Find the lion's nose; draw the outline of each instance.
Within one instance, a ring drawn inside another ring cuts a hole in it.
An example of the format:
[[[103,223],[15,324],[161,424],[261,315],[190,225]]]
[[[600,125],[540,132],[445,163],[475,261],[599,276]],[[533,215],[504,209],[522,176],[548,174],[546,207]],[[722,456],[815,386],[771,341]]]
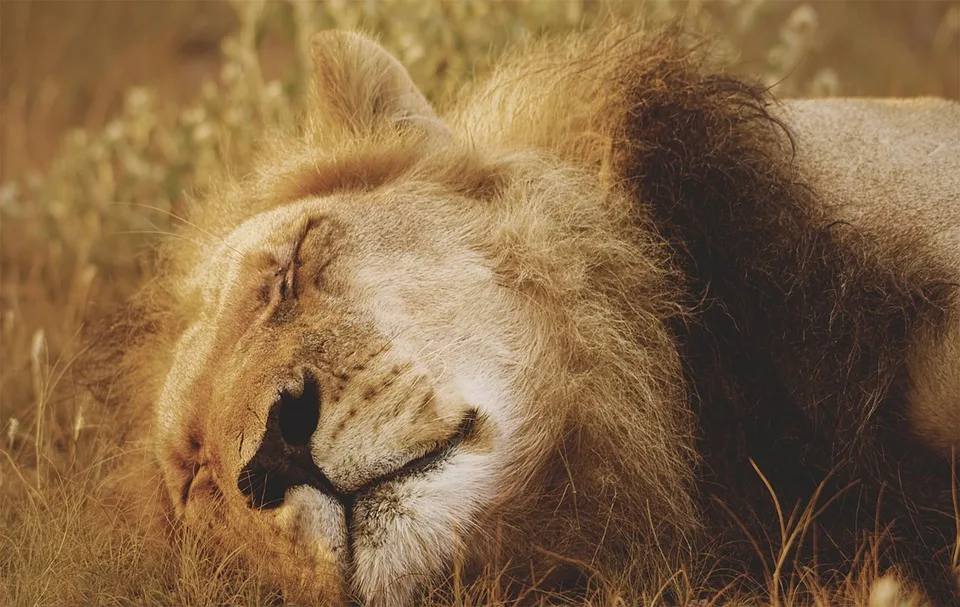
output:
[[[238,489],[247,498],[249,506],[260,509],[275,508],[282,504],[287,488],[299,485],[328,485],[329,483],[311,458],[309,441],[318,426],[321,402],[319,383],[311,374],[306,373],[301,384],[295,388],[281,390],[269,411],[264,436],[255,454],[241,471],[238,480]]]
[[[313,376],[308,374],[305,378],[299,394],[294,394],[287,390],[282,390],[271,411],[276,410],[277,421],[280,437],[285,444],[292,447],[298,447],[306,445],[318,425],[321,400],[318,383]]]

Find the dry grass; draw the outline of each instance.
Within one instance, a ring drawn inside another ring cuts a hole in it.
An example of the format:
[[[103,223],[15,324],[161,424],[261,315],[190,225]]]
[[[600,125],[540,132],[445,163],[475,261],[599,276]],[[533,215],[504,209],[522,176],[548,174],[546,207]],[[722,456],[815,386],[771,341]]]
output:
[[[75,384],[74,364],[81,352],[81,325],[101,317],[149,276],[156,235],[173,230],[186,198],[199,195],[223,165],[242,172],[264,128],[294,129],[306,72],[306,36],[318,27],[360,27],[378,33],[431,98],[441,101],[475,73],[483,73],[504,45],[523,36],[580,27],[608,10],[621,13],[644,11],[658,18],[683,16],[692,28],[720,31],[716,52],[741,58],[744,69],[777,83],[784,94],[938,94],[959,98],[960,7],[948,3],[812,4],[743,0],[728,3],[668,2],[594,4],[580,0],[517,2],[270,2],[239,0],[233,4],[199,2],[3,2],[0,60],[0,385],[0,605],[269,605],[278,598],[230,555],[211,556],[199,540],[173,531],[155,505],[158,489],[148,449],[137,440],[145,412],[104,409]],[[858,575],[836,594],[829,594],[810,571],[782,579],[779,572],[810,518],[784,516],[781,541],[757,546],[771,564],[766,602],[777,604],[868,604],[886,607],[914,604],[888,580],[871,588],[873,546],[865,546]],[[436,603],[460,605],[506,604],[511,588],[501,572],[493,571],[479,584],[464,589],[455,581],[434,597]],[[694,577],[680,573],[663,584],[706,606],[735,598],[698,588]],[[606,580],[585,605],[619,605],[615,580]],[[645,603],[663,604],[656,592]],[[88,128],[64,133],[71,124]]]

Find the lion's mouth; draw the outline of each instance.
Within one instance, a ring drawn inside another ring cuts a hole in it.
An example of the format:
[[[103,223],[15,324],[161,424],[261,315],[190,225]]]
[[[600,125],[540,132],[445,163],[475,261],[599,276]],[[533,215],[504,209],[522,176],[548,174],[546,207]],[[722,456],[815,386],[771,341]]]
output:
[[[399,482],[411,477],[419,476],[439,467],[477,433],[479,415],[475,409],[468,410],[452,433],[427,452],[408,461],[399,467],[368,481],[349,492],[340,490],[314,462],[311,455],[309,439],[317,425],[320,399],[318,382],[311,374],[305,373],[302,388],[296,394],[283,390],[269,413],[264,436],[260,446],[255,454],[240,472],[237,487],[246,498],[249,507],[260,510],[274,509],[282,505],[287,489],[305,484],[332,498],[342,505],[348,517],[356,500],[386,484]]]
[[[465,414],[453,432],[446,438],[440,441],[435,448],[424,454],[409,461],[399,468],[366,483],[349,495],[352,497],[370,493],[382,485],[421,475],[442,466],[463,444],[473,438],[477,432],[478,422],[478,414],[476,410],[470,408]]]
[[[268,417],[266,433],[260,447],[240,473],[237,486],[247,501],[247,507],[256,510],[272,510],[282,506],[289,490],[299,486],[310,487],[340,505],[342,551],[338,560],[344,575],[351,576],[357,564],[358,542],[365,542],[368,548],[372,537],[380,535],[379,545],[383,540],[383,528],[375,521],[382,515],[380,505],[382,500],[395,499],[401,483],[442,470],[461,450],[463,446],[480,433],[483,419],[475,409],[467,410],[453,431],[430,450],[395,469],[370,480],[349,492],[339,489],[312,459],[309,438],[305,428],[298,426],[295,433],[287,425],[279,411],[283,407],[274,407]],[[301,394],[294,397],[302,402],[304,394],[311,399],[315,389],[308,378]]]

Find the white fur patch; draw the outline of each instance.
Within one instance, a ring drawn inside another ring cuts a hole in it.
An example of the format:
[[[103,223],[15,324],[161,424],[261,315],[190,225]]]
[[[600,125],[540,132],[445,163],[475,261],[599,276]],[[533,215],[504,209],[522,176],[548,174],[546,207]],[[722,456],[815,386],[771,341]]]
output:
[[[315,552],[309,556],[321,559],[329,558],[331,554],[342,567],[346,563],[347,533],[344,515],[342,506],[333,498],[309,486],[301,485],[290,488],[286,491],[283,504],[277,511],[277,523],[288,534],[294,545],[312,548]]]
[[[495,457],[461,452],[453,456],[439,468],[376,491],[372,497],[356,504],[354,515],[354,584],[368,606],[411,604],[416,590],[446,574],[452,563],[465,561],[469,554],[475,554],[484,537],[476,527],[476,520],[497,493],[498,477]]]

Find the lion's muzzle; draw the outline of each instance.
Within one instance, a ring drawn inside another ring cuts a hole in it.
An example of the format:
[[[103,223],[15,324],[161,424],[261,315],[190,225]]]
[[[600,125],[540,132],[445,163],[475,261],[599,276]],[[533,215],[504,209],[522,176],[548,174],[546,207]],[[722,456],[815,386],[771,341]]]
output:
[[[236,486],[246,499],[249,507],[260,510],[274,509],[282,505],[287,489],[302,485],[310,486],[335,499],[349,513],[358,495],[371,493],[379,486],[392,482],[399,482],[408,477],[422,475],[439,466],[463,444],[473,438],[478,428],[478,415],[475,410],[469,409],[450,435],[436,442],[436,446],[423,454],[383,467],[384,472],[354,488],[338,487],[315,462],[311,450],[310,440],[319,425],[322,400],[319,383],[312,373],[305,371],[302,380],[295,386],[281,389],[269,411],[263,440],[254,455],[240,472]]]

